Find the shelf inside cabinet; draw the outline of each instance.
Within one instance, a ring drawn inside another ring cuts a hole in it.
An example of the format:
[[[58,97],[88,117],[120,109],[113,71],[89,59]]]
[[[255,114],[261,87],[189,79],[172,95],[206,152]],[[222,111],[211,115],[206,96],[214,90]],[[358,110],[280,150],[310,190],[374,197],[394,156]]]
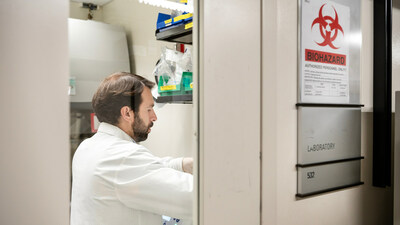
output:
[[[188,95],[183,95],[165,96],[160,96],[156,99],[154,100],[158,103],[186,103],[191,104],[192,102],[192,95],[190,94]]]
[[[192,44],[192,27],[188,27],[187,24],[180,24],[178,25],[174,25],[163,29],[157,30],[156,31],[156,39],[165,41],[174,42],[185,44]]]

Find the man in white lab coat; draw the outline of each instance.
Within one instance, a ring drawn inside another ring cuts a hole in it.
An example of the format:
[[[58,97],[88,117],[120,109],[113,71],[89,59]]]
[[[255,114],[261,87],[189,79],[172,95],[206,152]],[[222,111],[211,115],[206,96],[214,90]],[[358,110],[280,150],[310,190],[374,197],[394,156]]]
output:
[[[116,73],[106,78],[102,83],[93,97],[92,104],[97,117],[101,123],[96,134],[92,137],[83,141],[74,155],[72,169],[73,174],[71,208],[71,225],[79,225],[83,224],[96,225],[162,225],[162,215],[190,221],[192,216],[192,199],[193,183],[192,168],[193,160],[189,158],[160,158],[155,156],[138,142],[146,140],[157,117],[153,109],[154,103],[151,91],[154,83],[140,76],[127,73]]]

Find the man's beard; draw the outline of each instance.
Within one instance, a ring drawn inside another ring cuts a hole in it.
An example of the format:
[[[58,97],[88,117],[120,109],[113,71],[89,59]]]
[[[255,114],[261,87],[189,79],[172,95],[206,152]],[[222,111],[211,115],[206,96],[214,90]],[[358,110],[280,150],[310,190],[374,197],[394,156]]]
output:
[[[134,122],[132,126],[133,132],[133,139],[137,142],[145,141],[147,138],[149,133],[148,130],[153,126],[153,122],[150,122],[148,126],[145,125],[143,120],[140,117],[138,113],[135,113],[134,120]]]

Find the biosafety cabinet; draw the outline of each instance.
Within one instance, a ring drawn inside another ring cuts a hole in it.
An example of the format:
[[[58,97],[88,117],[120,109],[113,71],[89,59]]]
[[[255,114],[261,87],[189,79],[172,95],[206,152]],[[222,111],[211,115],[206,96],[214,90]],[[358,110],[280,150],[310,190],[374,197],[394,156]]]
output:
[[[95,132],[98,122],[92,110],[91,101],[94,93],[101,82],[105,77],[115,72],[122,71],[130,72],[130,66],[128,48],[126,34],[122,26],[112,25],[97,21],[68,18],[69,74],[70,72],[68,93],[70,100],[70,121],[71,127],[70,131],[71,157],[82,140],[90,136]]]
[[[119,26],[91,20],[85,20],[68,18],[68,27],[69,31],[68,35],[69,47],[70,78],[69,93],[71,103],[80,103],[91,102],[94,93],[102,80],[109,74],[119,71],[123,71],[130,72],[130,66],[127,39],[123,27]]]

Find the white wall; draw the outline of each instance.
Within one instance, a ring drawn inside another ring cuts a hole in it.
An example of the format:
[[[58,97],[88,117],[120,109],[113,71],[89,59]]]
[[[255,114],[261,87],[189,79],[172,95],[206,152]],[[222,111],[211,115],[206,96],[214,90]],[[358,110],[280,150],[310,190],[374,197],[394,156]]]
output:
[[[67,30],[68,0],[45,0],[35,1],[13,0],[2,0],[0,4],[0,26],[2,31],[0,37],[0,122],[1,126],[0,137],[0,179],[1,183],[0,202],[0,224],[24,225],[28,224],[37,225],[69,225],[69,194],[70,176],[69,171],[68,98],[67,94],[68,86],[68,63]]]
[[[152,75],[153,70],[157,61],[160,57],[162,46],[167,46],[174,49],[175,43],[157,41],[155,35],[158,12],[170,14],[172,11],[161,8],[141,3],[136,0],[133,1],[129,0],[115,0],[103,6],[103,22],[124,26],[127,36],[131,62],[131,71],[148,78],[154,81],[154,77]]]
[[[366,157],[362,162],[362,179],[365,183],[364,185],[323,194],[303,199],[296,199],[296,193],[297,133],[297,113],[295,105],[297,101],[297,9],[298,2],[290,0],[263,0],[263,91],[262,95],[263,103],[262,107],[263,111],[262,150],[263,154],[262,185],[263,201],[262,216],[263,224],[280,225],[305,225],[314,224],[335,225],[340,224],[353,225],[362,225],[391,224],[392,208],[392,188],[385,189],[372,187],[372,115],[371,111],[372,107],[372,36],[373,0],[362,0],[362,24],[363,40],[361,64],[361,103],[365,105],[362,115],[362,155]]]
[[[193,104],[161,104],[157,103],[155,106],[155,110],[157,114],[158,119],[155,123],[151,133],[146,141],[141,143],[158,156],[165,156],[180,157],[184,156],[189,157],[194,155],[197,150],[193,148],[194,138],[195,138],[192,129],[194,117],[193,116]]]

